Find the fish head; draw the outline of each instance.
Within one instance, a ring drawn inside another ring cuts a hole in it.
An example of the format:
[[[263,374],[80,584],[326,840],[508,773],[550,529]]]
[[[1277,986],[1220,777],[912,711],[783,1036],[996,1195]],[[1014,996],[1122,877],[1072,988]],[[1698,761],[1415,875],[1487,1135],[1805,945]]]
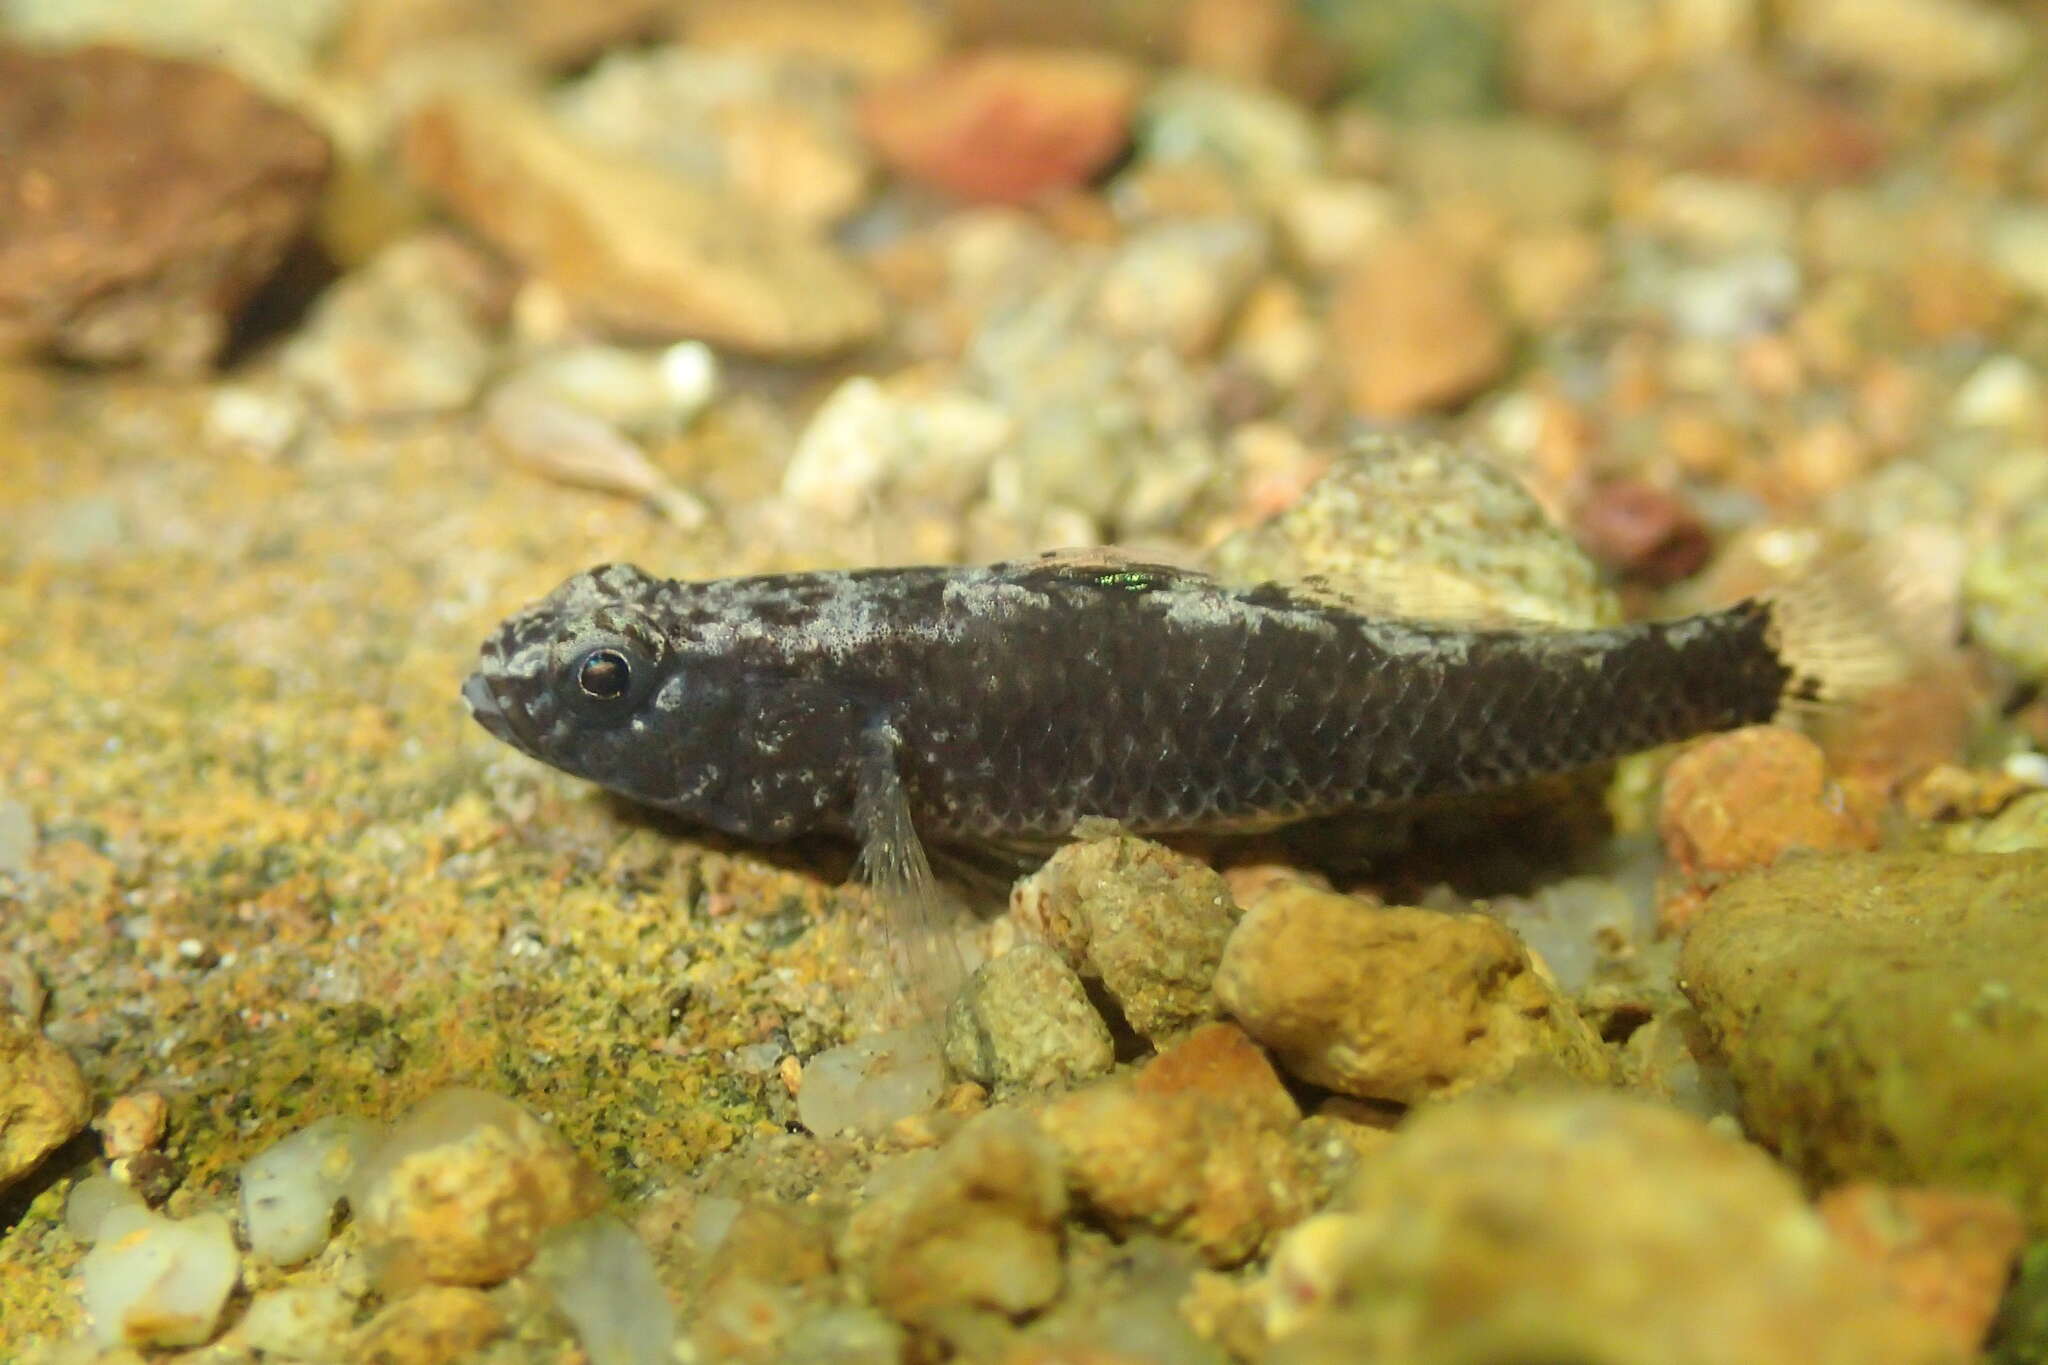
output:
[[[602,565],[571,577],[555,591],[505,620],[481,646],[477,665],[461,689],[472,716],[488,733],[535,759],[643,803],[685,811],[720,779],[717,764],[691,761],[692,732],[718,723],[705,710],[678,704],[691,689],[689,672],[660,629],[655,599],[662,582],[630,565]]]

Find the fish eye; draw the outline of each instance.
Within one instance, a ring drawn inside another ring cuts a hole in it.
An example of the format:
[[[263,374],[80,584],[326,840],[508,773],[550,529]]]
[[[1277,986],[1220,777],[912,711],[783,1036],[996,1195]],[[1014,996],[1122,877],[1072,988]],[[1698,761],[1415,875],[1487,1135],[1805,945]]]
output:
[[[590,651],[578,665],[576,676],[578,686],[585,696],[600,701],[612,701],[624,696],[631,687],[632,679],[631,667],[625,655],[618,649],[606,647]]]

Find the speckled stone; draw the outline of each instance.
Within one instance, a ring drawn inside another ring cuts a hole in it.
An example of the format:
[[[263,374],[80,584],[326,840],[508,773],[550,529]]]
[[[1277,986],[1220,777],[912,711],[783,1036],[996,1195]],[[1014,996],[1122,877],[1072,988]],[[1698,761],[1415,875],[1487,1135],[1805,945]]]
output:
[[[1114,1047],[1107,1025],[1088,1000],[1082,981],[1054,950],[1040,944],[1027,943],[1016,946],[978,969],[947,1015],[945,1049],[948,1062],[958,1073],[979,1082],[1009,1089],[1034,1089],[1102,1074],[1115,1062]]]

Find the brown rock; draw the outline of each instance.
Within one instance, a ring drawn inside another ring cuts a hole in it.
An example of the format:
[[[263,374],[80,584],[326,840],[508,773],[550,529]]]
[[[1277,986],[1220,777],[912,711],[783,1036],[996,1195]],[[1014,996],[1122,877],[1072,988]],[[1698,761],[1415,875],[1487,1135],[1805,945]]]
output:
[[[504,1316],[487,1295],[473,1288],[429,1287],[387,1307],[355,1334],[349,1344],[348,1359],[363,1365],[449,1365],[467,1358],[505,1329]]]
[[[603,1189],[594,1172],[559,1134],[504,1097],[477,1090],[453,1089],[434,1095],[400,1118],[385,1143],[362,1164],[350,1186],[350,1201],[365,1236],[384,1256],[387,1282],[402,1284],[422,1280],[461,1285],[490,1285],[508,1278],[531,1260],[543,1232],[591,1214],[604,1205]]]
[[[769,218],[742,199],[693,185],[643,161],[596,150],[567,137],[536,104],[509,94],[472,92],[437,100],[417,112],[407,130],[405,152],[410,171],[470,226],[530,270],[550,280],[591,323],[626,336],[662,339],[688,336],[765,354],[803,356],[835,351],[866,340],[882,325],[881,300],[871,281],[827,243],[786,222]]]
[[[898,173],[972,201],[1020,203],[1083,184],[1114,158],[1126,142],[1141,82],[1134,66],[1103,53],[1062,49],[987,48],[873,89],[862,106],[862,123],[883,159]]]
[[[1333,344],[1345,367],[1346,390],[1353,409],[1372,418],[1400,418],[1452,406],[1476,394],[1500,375],[1508,360],[1508,330],[1484,295],[1473,271],[1440,242],[1412,233],[1380,245],[1341,279],[1332,309]]]
[[[200,370],[218,355],[237,313],[304,229],[330,167],[327,141],[313,126],[221,70],[105,46],[55,53],[0,46],[0,356],[48,353],[90,363],[136,362],[177,374]]]
[[[1401,907],[1382,907],[1298,883],[1279,885],[1249,908],[1226,949],[1215,987],[1219,998],[1251,1036],[1273,1050],[1288,1072],[1355,1097],[1411,1103],[1455,1094],[1526,1068],[1553,1068],[1573,1077],[1605,1082],[1612,1068],[1599,1040],[1535,965],[1514,933],[1492,917]]]
[[[1794,848],[1835,851],[1874,848],[1879,834],[1873,820],[1830,780],[1823,751],[1803,734],[1777,726],[1753,726],[1709,738],[1690,748],[1672,763],[1665,776],[1658,827],[1668,850],[1686,876],[1696,882],[1769,865]]]
[[[1060,1151],[1069,1184],[1081,1199],[1119,1230],[1149,1229],[1192,1242],[1213,1265],[1233,1265],[1253,1255],[1311,1208],[1318,1185],[1311,1155],[1291,1138],[1300,1112],[1258,1049],[1231,1025],[1208,1025],[1153,1061],[1132,1083],[1111,1082],[1068,1097],[1044,1110],[1040,1122]]]
[[[926,1323],[964,1307],[1017,1315],[1046,1305],[1059,1293],[1062,1283],[1059,1224],[1066,1207],[1056,1157],[1039,1133],[1015,1113],[992,1113],[971,1122],[918,1173],[899,1182],[855,1213],[842,1240],[840,1260],[859,1268],[876,1303],[904,1323]]]
[[[2008,1201],[1993,1197],[1858,1183],[1829,1190],[1819,1201],[1818,1212],[1848,1250],[1871,1265],[1896,1298],[1948,1333],[1960,1349],[1973,1352],[1981,1347],[2026,1237],[2024,1223]]]
[[[1364,1164],[1340,1211],[1307,1221],[1275,1249],[1263,1303],[1274,1365],[1360,1360],[1399,1365],[1445,1360],[1675,1362],[1695,1365],[1933,1365],[1967,1358],[1911,1313],[1888,1299],[1870,1271],[1831,1239],[1793,1181],[1761,1151],[1664,1106],[1611,1095],[1461,1102],[1419,1112],[1390,1145]]]
[[[0,1190],[11,1184],[84,1126],[91,1114],[90,1096],[83,1074],[68,1054],[42,1036],[16,1022],[10,1014],[0,1010]]]

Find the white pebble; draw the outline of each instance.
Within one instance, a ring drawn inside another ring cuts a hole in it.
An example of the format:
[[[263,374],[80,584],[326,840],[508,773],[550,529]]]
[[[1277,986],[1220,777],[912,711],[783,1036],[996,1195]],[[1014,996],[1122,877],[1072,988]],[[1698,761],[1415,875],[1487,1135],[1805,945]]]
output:
[[[658,367],[664,387],[673,409],[682,412],[693,413],[708,405],[717,392],[719,373],[715,353],[701,341],[685,341],[674,344],[659,354]]]
[[[351,1327],[354,1305],[340,1289],[326,1285],[279,1287],[256,1294],[233,1332],[235,1344],[261,1352],[266,1356],[297,1361],[324,1361],[336,1358],[338,1344]]]
[[[67,1197],[64,1214],[67,1229],[81,1241],[92,1243],[101,1239],[105,1218],[120,1208],[147,1210],[141,1197],[129,1186],[108,1175],[103,1174],[87,1177],[74,1186]]]
[[[319,1252],[328,1240],[335,1207],[349,1179],[379,1137],[376,1126],[360,1118],[337,1116],[319,1121],[268,1148],[244,1165],[241,1178],[242,1209],[253,1256],[279,1265],[296,1264]]]
[[[214,1212],[175,1222],[140,1209],[117,1209],[100,1222],[101,1241],[86,1255],[80,1269],[85,1306],[95,1339],[103,1346],[178,1347],[202,1344],[213,1335],[227,1300],[239,1277],[240,1263],[228,1218]]]
[[[802,1088],[797,1097],[799,1118],[810,1131],[823,1137],[849,1131],[873,1132],[902,1117],[930,1109],[944,1092],[947,1074],[936,1029],[910,1028],[879,1034],[817,1054],[804,1064]]]
[[[2012,355],[1995,355],[1982,362],[1964,381],[1952,399],[1949,410],[1950,421],[1961,428],[2023,430],[2037,423],[2042,415],[2043,403],[2040,381],[2027,361]]]
[[[2005,773],[2016,780],[2038,787],[2048,787],[2048,755],[2028,751],[2012,754],[2005,759],[2003,766]]]
[[[305,431],[308,420],[307,402],[294,391],[239,385],[225,385],[216,389],[204,415],[204,432],[209,444],[262,460],[278,459],[289,453]]]
[[[619,1219],[601,1214],[560,1228],[545,1235],[533,1271],[570,1323],[592,1365],[665,1365],[671,1358],[676,1332],[675,1317],[646,1246]]]

